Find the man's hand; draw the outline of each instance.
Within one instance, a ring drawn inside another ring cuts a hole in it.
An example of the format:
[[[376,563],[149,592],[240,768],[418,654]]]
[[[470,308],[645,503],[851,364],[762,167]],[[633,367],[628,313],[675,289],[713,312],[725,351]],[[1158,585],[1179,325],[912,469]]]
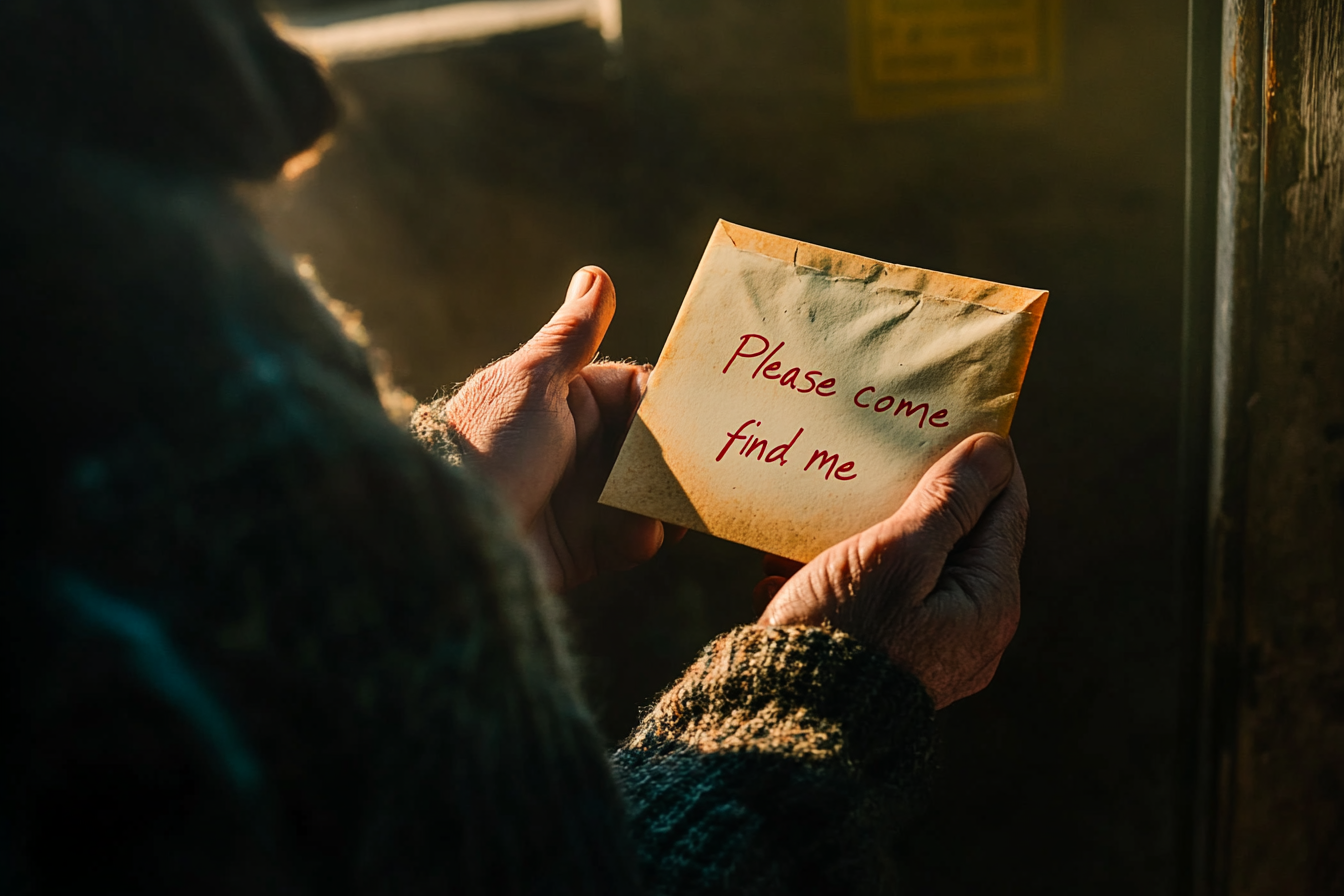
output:
[[[1024,542],[1028,509],[1025,486],[1010,443],[996,435],[984,434],[968,438],[931,468],[895,515],[823,553],[788,577],[776,574],[758,584],[758,599],[769,600],[759,623],[768,626],[829,623],[880,649],[917,676],[940,708],[987,687],[1019,621],[1018,565]],[[766,571],[788,572],[788,562],[773,558]]]
[[[533,546],[553,589],[570,589],[604,570],[629,568],[653,556],[665,540],[661,522],[596,504],[644,391],[649,368],[619,363],[592,363],[615,310],[615,294],[610,279],[602,269],[589,266],[575,273],[564,304],[541,330],[518,351],[473,375],[445,407],[445,420],[459,432],[479,471],[497,487]]]

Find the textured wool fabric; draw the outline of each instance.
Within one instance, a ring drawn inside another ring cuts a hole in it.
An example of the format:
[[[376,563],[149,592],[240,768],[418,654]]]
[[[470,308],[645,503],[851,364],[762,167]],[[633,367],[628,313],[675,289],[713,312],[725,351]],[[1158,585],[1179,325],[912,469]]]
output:
[[[719,638],[658,704],[614,760],[606,755],[575,685],[548,595],[497,500],[464,463],[448,463],[454,440],[431,407],[413,425],[433,451],[387,420],[364,360],[222,184],[158,172],[122,159],[27,145],[19,138],[0,142],[0,285],[20,349],[8,354],[8,418],[22,432],[6,483],[6,599],[0,603],[0,715],[6,722],[0,767],[0,891],[17,894],[553,894],[876,892],[889,883],[889,835],[922,791],[929,751],[929,701],[916,682],[877,653],[826,629],[742,629]]]
[[[846,635],[823,628],[797,627],[767,629],[751,626],[733,631],[710,644],[680,681],[665,693],[614,758],[630,804],[634,837],[651,893],[876,893],[894,890],[893,838],[925,796],[932,751],[932,702],[915,678]]]

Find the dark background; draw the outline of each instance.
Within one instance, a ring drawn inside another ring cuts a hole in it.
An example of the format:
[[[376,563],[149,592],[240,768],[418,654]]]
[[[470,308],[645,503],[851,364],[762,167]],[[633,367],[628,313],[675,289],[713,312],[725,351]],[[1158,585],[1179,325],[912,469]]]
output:
[[[264,221],[289,251],[311,255],[328,290],[362,310],[374,340],[389,351],[402,386],[425,400],[528,339],[560,302],[571,272],[587,262],[603,265],[616,282],[620,304],[604,353],[654,361],[717,217],[879,259],[1038,288],[1052,293],[1012,432],[1033,501],[1020,631],[989,690],[940,713],[942,771],[932,812],[906,846],[911,893],[1172,893],[1177,882],[1181,619],[1173,566],[1181,311],[1186,5],[1154,0],[1091,0],[1065,7],[1062,86],[1052,99],[877,122],[856,120],[850,106],[844,0],[626,0],[624,47],[608,48],[595,31],[576,24],[428,53],[334,68],[347,119],[319,167],[259,198]],[[709,637],[752,618],[750,591],[761,570],[756,552],[693,534],[642,569],[586,587],[570,597],[574,636],[603,730],[614,742]]]

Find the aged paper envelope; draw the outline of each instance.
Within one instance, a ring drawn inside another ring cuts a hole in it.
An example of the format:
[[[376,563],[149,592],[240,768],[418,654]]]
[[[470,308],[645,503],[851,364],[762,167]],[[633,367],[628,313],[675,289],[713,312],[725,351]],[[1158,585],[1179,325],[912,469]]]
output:
[[[719,221],[648,385],[647,393],[600,499],[604,503],[803,561],[894,513],[930,465],[967,436],[981,431],[1007,435],[1048,293],[880,262],[803,243]]]

